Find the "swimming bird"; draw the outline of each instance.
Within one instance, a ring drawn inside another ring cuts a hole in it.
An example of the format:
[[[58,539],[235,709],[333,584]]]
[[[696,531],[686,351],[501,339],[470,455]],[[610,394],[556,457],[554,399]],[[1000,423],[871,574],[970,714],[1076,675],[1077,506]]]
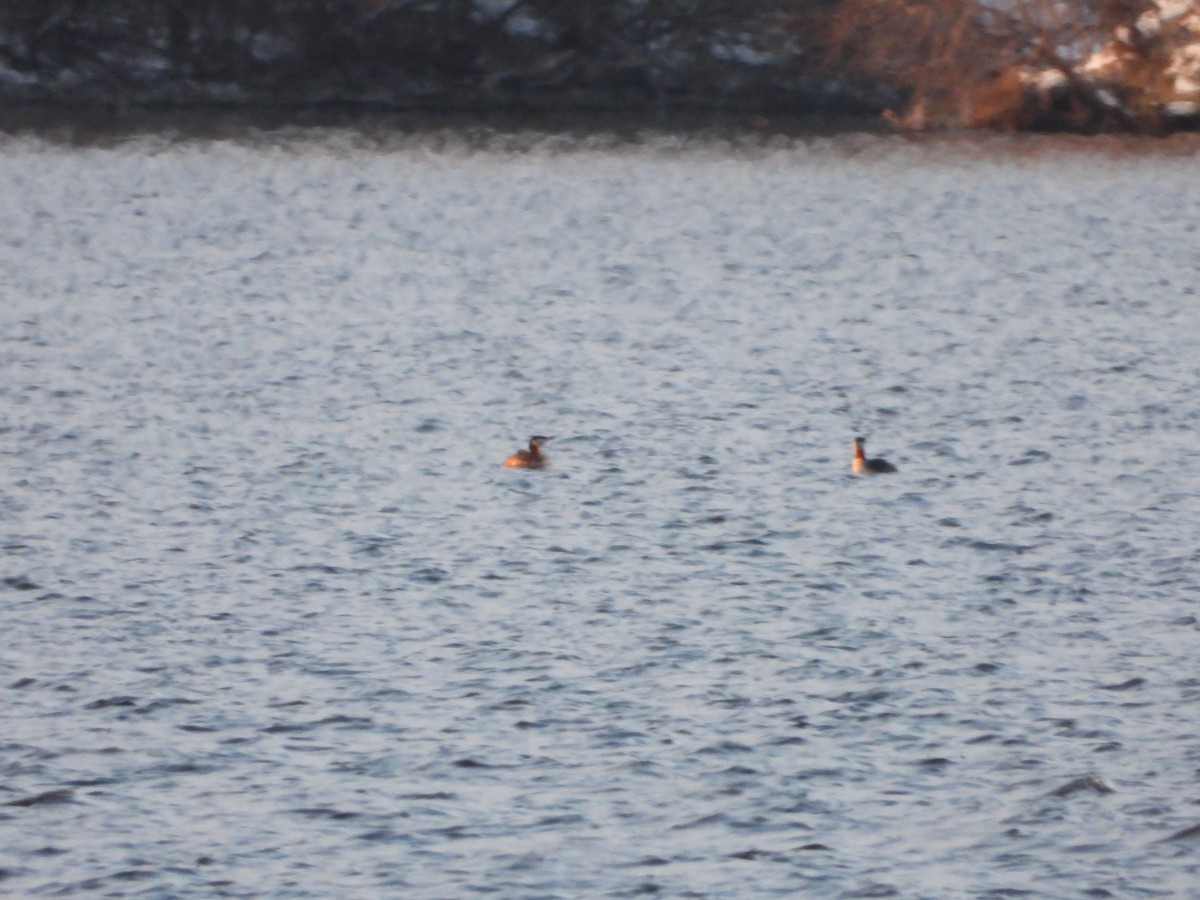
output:
[[[853,442],[854,456],[852,463],[852,471],[856,474],[869,474],[892,473],[898,471],[894,465],[882,458],[867,459],[864,450],[865,439],[861,437],[856,437]]]
[[[540,446],[553,438],[534,434],[529,441],[529,448],[519,450],[507,458],[503,464],[507,467],[540,468],[547,466],[549,461],[547,456],[540,450]]]

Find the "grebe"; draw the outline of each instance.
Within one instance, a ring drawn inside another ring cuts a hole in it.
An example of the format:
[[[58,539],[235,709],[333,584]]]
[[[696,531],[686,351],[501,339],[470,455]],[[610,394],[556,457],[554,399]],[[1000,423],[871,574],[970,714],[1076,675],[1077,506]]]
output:
[[[856,474],[868,474],[893,473],[897,471],[896,466],[881,458],[867,459],[864,452],[864,438],[856,437],[853,442],[854,450],[854,456],[852,464],[852,471]]]
[[[519,450],[506,459],[504,465],[508,467],[541,468],[548,465],[548,457],[540,450],[540,445],[550,441],[551,437],[536,435],[530,438],[528,449]]]

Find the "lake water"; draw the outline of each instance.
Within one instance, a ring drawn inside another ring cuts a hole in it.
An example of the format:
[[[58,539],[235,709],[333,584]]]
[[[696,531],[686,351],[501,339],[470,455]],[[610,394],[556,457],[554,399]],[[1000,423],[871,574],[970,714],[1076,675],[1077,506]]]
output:
[[[146,138],[83,147],[13,136],[0,142],[0,892],[15,896],[248,897],[1185,897],[1200,891],[1200,310],[1199,153],[1193,144],[862,136],[745,141],[652,135],[639,142],[514,134],[491,141],[444,132],[388,141],[336,129],[222,140]],[[524,472],[501,465],[532,433],[550,434],[551,469]],[[899,466],[890,477],[850,474],[852,437]]]

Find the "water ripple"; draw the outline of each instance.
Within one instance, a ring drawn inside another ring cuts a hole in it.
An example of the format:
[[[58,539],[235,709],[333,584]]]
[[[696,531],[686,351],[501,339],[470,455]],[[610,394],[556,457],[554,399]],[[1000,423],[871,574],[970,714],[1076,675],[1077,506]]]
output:
[[[853,135],[747,148],[642,146],[473,151],[450,137],[384,152],[331,131],[251,142],[157,142],[82,149],[11,138],[0,178],[3,272],[0,523],[3,730],[0,753],[0,880],[13,895],[444,896],[1184,896],[1196,881],[1195,745],[1196,527],[1194,236],[1185,228],[1199,202],[1192,160],[1150,156],[1137,163],[1066,142],[1047,152]],[[549,470],[517,473],[500,462],[536,433],[555,434]],[[900,469],[888,478],[853,478],[846,449],[857,434]]]

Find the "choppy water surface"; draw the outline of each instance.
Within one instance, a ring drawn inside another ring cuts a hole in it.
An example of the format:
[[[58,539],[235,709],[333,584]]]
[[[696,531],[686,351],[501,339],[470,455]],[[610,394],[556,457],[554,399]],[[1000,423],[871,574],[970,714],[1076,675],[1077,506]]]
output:
[[[1196,155],[1111,153],[1088,144],[933,142],[855,137],[746,149],[718,143],[470,148],[440,138],[373,147],[337,132],[258,142],[149,142],[83,149],[8,138],[0,149],[0,513],[3,569],[0,593],[0,892],[38,896],[903,896],[1188,896],[1200,882],[1200,529]],[[532,433],[552,434],[553,469],[525,473],[499,464]],[[901,471],[869,480],[849,475],[850,439],[860,432]]]

